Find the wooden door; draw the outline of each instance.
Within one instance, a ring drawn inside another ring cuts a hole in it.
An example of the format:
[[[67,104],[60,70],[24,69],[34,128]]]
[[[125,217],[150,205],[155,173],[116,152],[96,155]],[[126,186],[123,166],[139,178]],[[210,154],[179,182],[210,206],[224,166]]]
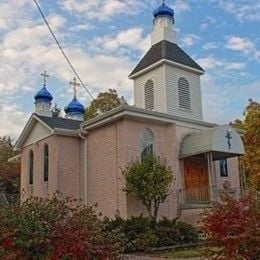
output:
[[[185,199],[187,204],[190,204],[205,203],[209,202],[209,180],[208,171],[207,160],[205,159],[195,159],[191,158],[193,159],[185,159],[184,162],[184,169],[185,191]]]

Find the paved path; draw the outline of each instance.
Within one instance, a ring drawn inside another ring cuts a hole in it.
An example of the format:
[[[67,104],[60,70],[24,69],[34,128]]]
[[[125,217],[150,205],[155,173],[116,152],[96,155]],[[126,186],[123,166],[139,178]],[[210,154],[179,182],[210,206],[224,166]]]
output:
[[[130,255],[125,255],[123,259],[126,260],[165,260],[173,259],[175,258],[164,257],[150,256],[146,256]],[[204,258],[198,257],[195,257],[191,258],[180,258],[177,260],[201,260]]]

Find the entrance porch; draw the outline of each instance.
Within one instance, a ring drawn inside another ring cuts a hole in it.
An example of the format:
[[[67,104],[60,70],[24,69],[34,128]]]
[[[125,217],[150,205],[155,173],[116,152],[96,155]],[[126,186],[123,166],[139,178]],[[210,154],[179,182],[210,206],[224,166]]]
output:
[[[212,129],[191,134],[185,137],[182,143],[180,153],[180,178],[179,201],[181,208],[200,208],[210,206],[212,202],[219,200],[219,192],[224,186],[220,187],[217,178],[217,168],[219,164],[218,161],[224,160],[228,158],[237,157],[244,154],[244,147],[240,137],[236,130],[228,126],[220,126]],[[235,190],[239,189],[239,187],[233,187],[232,185],[228,188]],[[236,173],[231,174],[239,174],[238,164]]]

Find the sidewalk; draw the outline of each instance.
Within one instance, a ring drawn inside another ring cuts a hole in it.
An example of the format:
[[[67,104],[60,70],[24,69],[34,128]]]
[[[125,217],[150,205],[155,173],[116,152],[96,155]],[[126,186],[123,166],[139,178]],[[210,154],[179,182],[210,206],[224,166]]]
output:
[[[172,259],[176,259],[178,258],[171,258],[163,257],[151,256],[129,255],[124,255],[123,259],[126,260],[163,260]],[[192,258],[179,258],[177,259],[180,260],[201,260],[204,258],[200,257],[194,257]]]

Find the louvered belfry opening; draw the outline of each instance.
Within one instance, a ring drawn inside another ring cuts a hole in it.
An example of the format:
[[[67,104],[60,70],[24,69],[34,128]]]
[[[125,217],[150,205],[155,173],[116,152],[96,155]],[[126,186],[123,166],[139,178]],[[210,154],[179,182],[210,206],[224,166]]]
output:
[[[178,88],[179,104],[179,108],[186,109],[190,110],[191,108],[190,92],[190,88],[189,83],[185,78],[181,77],[178,81]]]
[[[152,80],[148,80],[145,85],[144,91],[145,97],[145,109],[150,110],[154,110],[154,84]]]

